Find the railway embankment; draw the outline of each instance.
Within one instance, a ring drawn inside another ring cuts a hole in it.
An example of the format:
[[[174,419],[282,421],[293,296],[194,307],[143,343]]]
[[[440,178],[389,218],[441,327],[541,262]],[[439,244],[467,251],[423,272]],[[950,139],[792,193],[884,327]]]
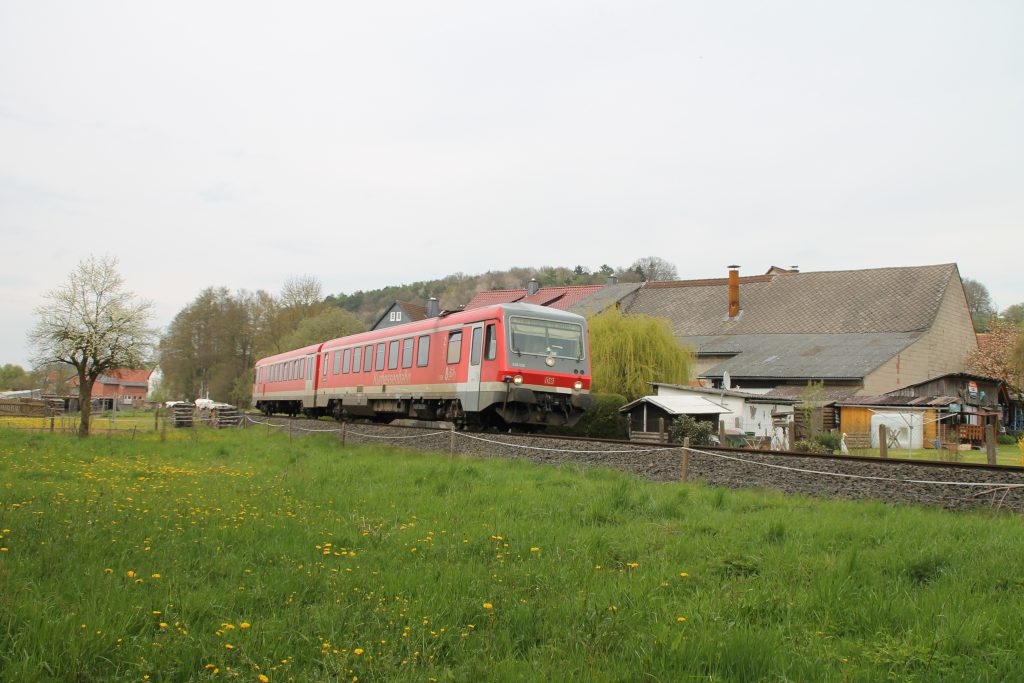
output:
[[[590,440],[531,434],[485,433],[366,424],[339,424],[322,421],[252,418],[248,427],[264,425],[269,429],[291,430],[294,435],[328,432],[344,438],[346,444],[386,444],[406,449],[484,457],[524,458],[539,464],[610,467],[656,481],[681,481],[685,467],[687,480],[731,488],[769,488],[793,494],[933,505],[953,510],[986,507],[1024,512],[1024,469],[945,463],[932,463],[799,454],[706,447],[691,448],[684,467],[684,449],[618,441]]]

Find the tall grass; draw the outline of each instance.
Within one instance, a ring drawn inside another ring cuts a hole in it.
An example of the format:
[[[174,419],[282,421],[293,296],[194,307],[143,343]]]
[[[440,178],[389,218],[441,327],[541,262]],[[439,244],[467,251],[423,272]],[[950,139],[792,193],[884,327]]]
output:
[[[522,461],[461,459],[371,448],[342,449],[332,437],[295,439],[259,431],[199,431],[198,438],[177,434],[86,440],[47,434],[0,433],[0,680],[263,680],[427,681],[432,680],[678,680],[743,681],[1011,680],[1020,678],[1024,550],[1019,517],[803,498],[639,481],[608,470],[541,467]]]

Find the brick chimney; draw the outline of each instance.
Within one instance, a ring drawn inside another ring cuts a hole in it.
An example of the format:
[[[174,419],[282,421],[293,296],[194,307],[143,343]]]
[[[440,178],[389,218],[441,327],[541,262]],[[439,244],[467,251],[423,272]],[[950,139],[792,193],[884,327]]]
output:
[[[535,278],[531,278],[528,284],[527,291],[527,295],[530,296],[537,294],[540,288],[539,282]]]
[[[618,283],[618,279],[616,275],[612,273],[608,275],[607,281],[607,285],[615,285]]]
[[[741,310],[740,306],[739,285],[739,265],[730,265],[728,279],[728,295],[729,299],[728,308],[728,315],[729,319],[733,319],[737,317]]]

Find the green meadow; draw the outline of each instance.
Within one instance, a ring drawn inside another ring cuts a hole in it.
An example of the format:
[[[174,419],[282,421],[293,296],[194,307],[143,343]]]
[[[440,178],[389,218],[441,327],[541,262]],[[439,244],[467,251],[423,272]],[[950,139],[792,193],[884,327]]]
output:
[[[1024,541],[1020,516],[988,512],[950,513],[935,509],[783,496],[769,491],[734,491],[693,484],[655,484],[607,470],[539,466],[519,460],[452,458],[385,448],[343,448],[330,435],[294,439],[260,430],[197,431],[101,436],[82,441],[70,435],[0,431],[0,681],[120,681],[1003,681],[1024,679]]]

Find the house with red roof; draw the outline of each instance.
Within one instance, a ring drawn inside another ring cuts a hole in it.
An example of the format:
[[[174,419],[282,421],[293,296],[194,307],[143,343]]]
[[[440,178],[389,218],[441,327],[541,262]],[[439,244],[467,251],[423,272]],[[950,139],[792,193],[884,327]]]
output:
[[[102,410],[112,408],[115,401],[119,407],[127,407],[144,402],[149,390],[149,382],[153,371],[145,369],[118,369],[100,375],[93,386],[91,397],[94,403],[99,402],[98,408]],[[76,375],[71,381],[71,386],[77,389],[78,385],[78,379]]]
[[[606,284],[541,287],[537,279],[531,279],[526,288],[518,289],[485,291],[477,293],[465,306],[466,310],[492,305],[506,303],[526,303],[540,305],[585,315],[597,312],[620,300],[640,287],[640,283],[629,283],[619,284],[613,275]]]

